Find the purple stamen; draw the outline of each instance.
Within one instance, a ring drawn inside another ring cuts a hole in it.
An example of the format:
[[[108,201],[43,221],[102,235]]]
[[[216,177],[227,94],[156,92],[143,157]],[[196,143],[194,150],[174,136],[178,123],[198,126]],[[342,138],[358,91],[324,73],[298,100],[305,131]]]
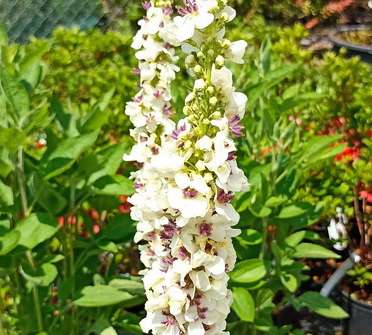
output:
[[[134,75],[140,75],[140,73],[141,73],[139,68],[133,68],[133,71],[132,71]]]
[[[173,10],[172,7],[166,7],[162,9],[164,10],[163,11],[164,15],[165,15],[169,16],[173,14]]]
[[[179,15],[184,16],[198,11],[198,7],[195,1],[196,0],[184,0],[185,7],[178,9],[178,11]]]
[[[134,98],[134,102],[139,103],[142,101],[143,97],[144,96],[140,95]]]
[[[168,117],[172,116],[174,112],[173,109],[169,104],[168,106],[164,106],[163,110],[163,114]]]
[[[229,122],[229,128],[232,133],[235,137],[240,137],[244,134],[242,132],[244,128],[245,127],[240,124],[240,118],[238,115],[234,115],[229,119],[228,124]]]
[[[151,146],[151,151],[153,155],[157,155],[159,152],[159,148],[154,146],[152,148]]]
[[[223,203],[228,203],[232,200],[234,196],[232,192],[225,193],[225,191],[221,189],[218,191],[217,198],[218,202]]]
[[[156,90],[153,95],[154,95],[155,98],[160,98],[162,94],[163,93],[159,90]]]
[[[178,229],[177,227],[174,223],[170,222],[170,223],[163,226],[163,230],[160,234],[161,238],[164,239],[171,239],[178,233]]]
[[[197,196],[198,192],[198,191],[192,188],[188,187],[189,188],[184,189],[183,193],[186,198],[195,198]]]
[[[143,184],[139,182],[134,182],[134,188],[137,190],[144,187],[144,184]]]
[[[197,309],[198,313],[198,315],[201,319],[205,319],[206,318],[206,314],[208,310],[208,308],[206,307],[202,307],[204,308],[199,308]]]
[[[166,318],[161,323],[166,326],[172,326],[176,324],[176,320],[175,317],[169,314],[167,314],[163,313]]]
[[[179,136],[182,132],[186,130],[186,124],[181,125],[179,128],[178,128],[172,132],[171,137],[172,139],[177,140]]]
[[[190,256],[190,255],[186,248],[182,246],[182,248],[181,246],[178,252],[180,257],[183,258],[189,258]]]
[[[227,160],[229,161],[236,160],[237,158],[237,153],[233,151],[228,153],[228,157]]]
[[[151,2],[150,1],[146,1],[143,3],[143,7],[145,10],[149,10],[151,7]]]
[[[212,225],[205,222],[201,224],[200,223],[199,230],[200,234],[207,237],[211,235],[212,231]]]

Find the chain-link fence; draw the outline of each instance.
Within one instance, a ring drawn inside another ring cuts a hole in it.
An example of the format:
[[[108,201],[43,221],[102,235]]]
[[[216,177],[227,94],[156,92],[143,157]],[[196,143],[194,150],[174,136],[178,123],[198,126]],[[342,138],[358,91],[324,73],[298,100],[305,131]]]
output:
[[[42,37],[47,37],[55,27],[60,25],[67,26],[78,26],[83,29],[94,27],[98,24],[103,16],[102,4],[100,0],[0,0],[0,24],[4,24],[8,31],[11,41],[24,42],[31,36]]]

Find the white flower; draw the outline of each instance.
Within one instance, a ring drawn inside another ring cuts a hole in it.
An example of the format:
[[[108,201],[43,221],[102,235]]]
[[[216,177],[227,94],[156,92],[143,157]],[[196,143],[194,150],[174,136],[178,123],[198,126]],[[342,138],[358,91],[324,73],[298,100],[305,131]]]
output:
[[[170,313],[175,316],[182,313],[182,311],[187,299],[187,293],[182,289],[178,287],[174,286],[171,286],[167,292],[169,296],[169,303]]]
[[[225,57],[238,64],[243,64],[244,62],[243,58],[245,54],[247,46],[247,42],[243,40],[239,40],[231,43],[225,54]]]
[[[200,175],[189,176],[183,173],[177,173],[175,178],[176,186],[169,189],[168,194],[168,199],[170,206],[179,210],[184,218],[203,217],[207,213],[209,206],[209,200],[212,192],[204,180]]]
[[[180,335],[180,330],[178,324],[174,316],[165,314],[161,312],[154,312],[156,313],[149,312],[146,317],[146,318],[141,321],[140,325],[142,329],[145,333],[149,333],[152,330],[154,333],[154,335]]]
[[[246,106],[248,99],[246,95],[242,93],[238,92],[232,92],[229,98],[229,102],[226,109],[226,115],[230,116],[231,115],[238,115],[240,119],[243,119],[245,112]]]
[[[213,64],[211,75],[211,80],[212,84],[221,89],[223,93],[226,97],[230,96],[233,90],[233,81],[232,72],[228,69],[225,67],[220,68],[222,69],[217,69]]]
[[[209,0],[185,0],[185,6],[174,19],[170,18],[168,9],[156,7],[153,2],[147,7],[147,16],[139,22],[140,28],[132,44],[139,62],[140,89],[133,100],[126,105],[126,113],[136,128],[130,132],[136,143],[125,159],[142,163],[139,171],[132,173],[131,178],[135,180],[136,193],[130,198],[132,219],[138,221],[135,242],[143,240],[146,244],[139,246],[141,260],[147,268],[142,271],[147,300],[145,307],[148,316],[139,323],[144,332],[150,332],[155,335],[225,335],[226,320],[232,300],[231,293],[227,287],[228,277],[226,273],[234,267],[236,257],[231,238],[239,235],[239,230],[231,228],[239,221],[239,215],[230,203],[235,192],[245,191],[249,183],[237,164],[235,154],[236,148],[230,136],[241,133],[242,126],[238,122],[243,118],[247,101],[245,94],[234,91],[232,72],[224,66],[225,58],[237,63],[242,63],[246,45],[244,41],[230,42],[224,38],[225,30],[223,23],[232,20],[236,13],[231,7],[223,5],[225,1]],[[190,73],[196,76],[193,91],[186,96],[184,110],[187,116],[176,124],[170,119],[173,111],[171,104],[171,85],[179,69],[175,63],[178,59],[174,46],[180,46],[185,53],[195,52],[198,56],[188,55],[187,62]],[[204,111],[204,102],[217,109],[210,119],[199,119],[205,128],[195,121],[195,111]],[[203,60],[209,58],[217,65],[204,70]],[[217,47],[206,49],[205,41],[215,38]]]

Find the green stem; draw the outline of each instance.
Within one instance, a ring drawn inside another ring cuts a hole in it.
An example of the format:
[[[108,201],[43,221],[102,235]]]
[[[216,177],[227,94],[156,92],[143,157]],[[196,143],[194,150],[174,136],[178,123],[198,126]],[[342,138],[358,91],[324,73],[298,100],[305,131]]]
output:
[[[71,289],[71,298],[74,299],[75,295],[75,266],[74,243],[74,238],[73,233],[70,232],[68,237],[69,237],[67,242],[68,246],[69,268],[69,272],[72,284]],[[76,185],[73,178],[71,182],[70,195],[70,201],[69,205],[70,215],[74,215],[76,210],[75,206],[76,198]],[[76,309],[73,305],[71,312],[71,323],[70,334],[75,335],[76,315]]]
[[[265,257],[266,250],[267,246],[267,241],[268,233],[267,228],[268,230],[268,222],[266,218],[264,218],[262,219],[263,237],[262,244],[259,258],[263,260]]]
[[[40,303],[39,293],[37,288],[35,285],[32,289],[33,297],[33,299],[35,303],[35,314],[36,312],[38,330],[39,332],[43,332],[43,326],[42,313]]]
[[[28,213],[28,205],[26,189],[25,184],[24,167],[24,163],[23,150],[24,149],[20,148],[18,150],[16,168],[17,179],[20,196],[22,209],[22,213],[23,217],[26,217]]]
[[[22,212],[23,217],[27,217],[29,214],[28,201],[27,197],[25,177],[24,168],[24,154],[21,146],[18,150],[16,167],[16,171],[17,179],[19,190],[21,200]],[[41,308],[39,295],[37,286],[34,286],[32,289],[34,305],[38,329],[39,333],[44,331]],[[29,249],[26,253],[26,256],[30,264],[35,271],[36,269],[36,265],[31,251]]]

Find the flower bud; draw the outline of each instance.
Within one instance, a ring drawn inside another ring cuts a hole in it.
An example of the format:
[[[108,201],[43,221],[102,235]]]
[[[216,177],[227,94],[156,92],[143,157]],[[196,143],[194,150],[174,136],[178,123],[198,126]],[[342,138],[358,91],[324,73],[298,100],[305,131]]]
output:
[[[186,115],[190,114],[189,113],[189,107],[188,106],[184,106],[183,109],[183,113]]]
[[[229,48],[231,45],[231,41],[227,39],[224,39],[221,44],[222,47],[225,48]]]
[[[215,54],[213,49],[209,49],[208,52],[207,52],[210,57],[213,57],[214,55]]]
[[[192,92],[186,96],[185,101],[187,103],[192,102],[190,101],[194,100],[195,96],[196,95]]]
[[[192,147],[193,143],[192,141],[188,140],[186,142],[185,140],[184,147],[186,149],[188,149]]]
[[[205,88],[205,81],[203,79],[200,79],[196,80],[194,84],[194,88],[199,91]]]
[[[188,66],[192,66],[195,62],[195,58],[194,55],[191,54],[187,56],[185,60],[185,62]]]
[[[196,74],[200,74],[202,71],[202,67],[200,65],[196,65],[193,69],[193,70]]]
[[[211,116],[212,119],[220,119],[222,117],[221,112],[214,112]]]
[[[219,67],[220,67],[224,66],[225,60],[223,56],[219,55],[218,55],[215,60],[215,64]]]
[[[213,94],[215,90],[213,86],[208,86],[207,91],[208,93],[212,95]]]
[[[197,54],[197,57],[200,59],[204,59],[205,58],[205,54],[203,52],[199,51]]]
[[[215,106],[217,104],[218,100],[214,95],[213,97],[212,97],[209,99],[209,103],[213,106]]]

